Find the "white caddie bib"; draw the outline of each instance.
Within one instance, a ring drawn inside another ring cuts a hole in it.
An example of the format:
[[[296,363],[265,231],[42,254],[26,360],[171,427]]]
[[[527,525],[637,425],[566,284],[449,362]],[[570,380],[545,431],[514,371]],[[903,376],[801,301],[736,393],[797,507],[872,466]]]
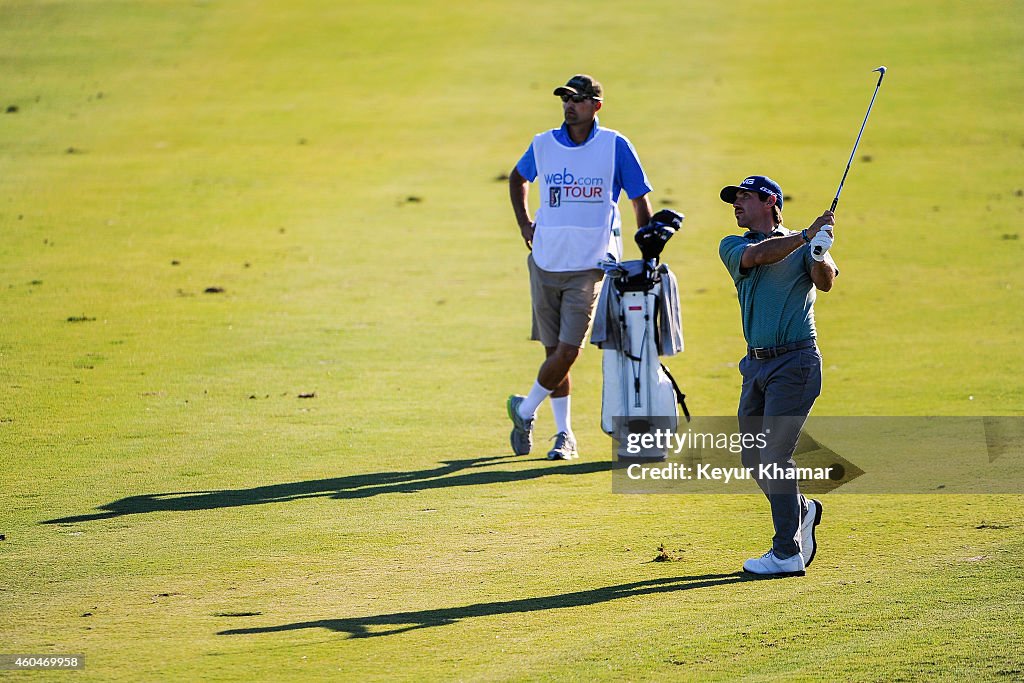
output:
[[[551,131],[536,135],[532,144],[537,167],[540,205],[536,215],[536,228],[533,241],[533,257],[537,266],[545,271],[560,272],[596,269],[598,263],[610,252],[618,259],[622,257],[621,229],[618,208],[612,197],[615,162],[615,142],[617,134],[614,130],[598,128],[594,137],[582,146],[567,147],[558,142]]]

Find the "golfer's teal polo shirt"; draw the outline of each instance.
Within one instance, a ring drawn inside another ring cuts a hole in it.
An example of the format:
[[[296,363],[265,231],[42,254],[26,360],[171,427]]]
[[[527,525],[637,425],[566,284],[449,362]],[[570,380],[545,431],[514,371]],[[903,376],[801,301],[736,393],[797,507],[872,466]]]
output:
[[[750,347],[773,347],[815,338],[816,332],[813,307],[816,297],[816,290],[809,274],[814,263],[809,246],[804,244],[778,263],[746,269],[740,267],[743,250],[767,238],[763,233],[751,231],[741,236],[735,235],[727,236],[721,241],[719,249],[720,257],[732,276],[738,293],[744,337]],[[796,233],[780,226],[771,235],[785,237]]]

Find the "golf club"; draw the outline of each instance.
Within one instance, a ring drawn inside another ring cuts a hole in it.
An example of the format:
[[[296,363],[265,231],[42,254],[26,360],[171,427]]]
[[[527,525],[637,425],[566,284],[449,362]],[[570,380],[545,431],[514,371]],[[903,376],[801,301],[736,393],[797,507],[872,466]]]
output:
[[[865,128],[869,116],[882,81],[886,72],[886,66],[881,66],[871,71],[874,72],[881,72],[858,134],[845,170],[830,208],[830,211],[834,212],[838,203],[840,195]],[[815,255],[820,255],[821,251],[821,247],[815,246],[814,251]]]

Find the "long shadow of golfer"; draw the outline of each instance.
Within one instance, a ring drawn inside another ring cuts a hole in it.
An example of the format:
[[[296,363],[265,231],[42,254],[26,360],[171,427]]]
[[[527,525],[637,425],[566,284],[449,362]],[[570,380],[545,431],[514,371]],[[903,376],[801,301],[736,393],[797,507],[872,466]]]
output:
[[[425,490],[458,486],[473,486],[525,481],[554,475],[576,475],[607,471],[614,467],[611,461],[584,462],[565,465],[550,465],[522,470],[490,469],[497,465],[523,462],[522,458],[511,456],[491,456],[441,462],[440,467],[408,472],[384,472],[279,484],[243,489],[161,493],[138,495],[120,499],[98,507],[101,512],[47,520],[42,524],[65,524],[108,519],[127,515],[174,511],[196,511],[284,502],[306,498],[325,497],[336,499],[355,499],[395,493],[413,493]]]
[[[221,631],[217,635],[241,635],[267,633],[314,628],[324,628],[348,634],[350,638],[364,638],[393,635],[414,630],[451,624],[467,618],[492,616],[592,605],[629,597],[698,589],[756,580],[750,574],[737,573],[661,578],[557,595],[516,600],[474,604],[466,606],[347,618],[318,620],[263,627],[240,628]],[[370,630],[375,627],[384,627],[384,630]]]

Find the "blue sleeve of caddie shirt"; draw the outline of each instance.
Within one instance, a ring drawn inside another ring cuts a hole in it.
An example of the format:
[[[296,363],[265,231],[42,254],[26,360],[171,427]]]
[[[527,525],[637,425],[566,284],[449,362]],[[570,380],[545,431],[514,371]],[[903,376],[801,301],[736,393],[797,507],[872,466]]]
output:
[[[652,191],[647,177],[641,165],[637,154],[631,143],[626,137],[618,135],[615,142],[615,175],[613,185],[613,198],[617,200],[620,190],[624,188],[629,199],[636,199]]]
[[[537,178],[537,169],[532,142],[515,166],[520,175],[527,181],[532,182]]]
[[[734,283],[748,276],[750,271],[748,268],[745,272],[741,267],[742,255],[744,250],[748,247],[750,243],[742,237],[735,235],[725,237],[720,241],[719,252],[720,257],[733,279]]]

